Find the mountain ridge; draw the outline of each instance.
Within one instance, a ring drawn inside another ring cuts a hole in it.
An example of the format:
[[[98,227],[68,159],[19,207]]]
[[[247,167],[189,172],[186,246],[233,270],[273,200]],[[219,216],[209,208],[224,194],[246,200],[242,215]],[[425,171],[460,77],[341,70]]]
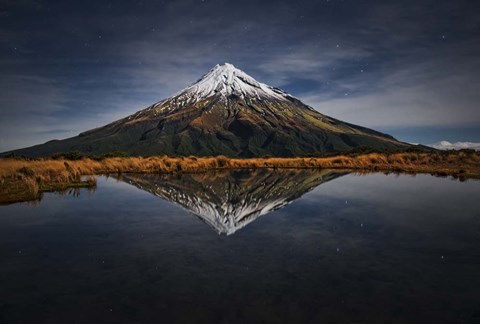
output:
[[[8,152],[28,156],[43,156],[70,151],[78,151],[91,154],[100,154],[115,151],[123,151],[132,155],[162,155],[185,156],[192,155],[207,156],[222,155],[237,157],[280,156],[284,157],[314,155],[323,153],[348,151],[359,146],[365,146],[377,149],[395,149],[409,148],[409,144],[400,142],[389,135],[370,129],[341,121],[322,114],[284,91],[259,82],[252,77],[228,63],[214,67],[192,85],[173,95],[131,115],[101,127],[82,132],[78,136],[63,140],[56,140],[24,149]]]

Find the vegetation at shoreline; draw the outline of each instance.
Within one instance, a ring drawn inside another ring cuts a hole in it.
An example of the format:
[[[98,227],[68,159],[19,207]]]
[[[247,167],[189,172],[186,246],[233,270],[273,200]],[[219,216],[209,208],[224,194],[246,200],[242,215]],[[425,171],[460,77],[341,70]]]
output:
[[[380,153],[352,152],[348,154],[320,157],[276,158],[272,157],[241,159],[237,158],[228,158],[224,156],[210,157],[171,157],[163,156],[141,157],[125,157],[119,152],[99,157],[87,157],[75,152],[59,154],[49,158],[38,159],[18,158],[6,158],[0,159],[0,205],[19,201],[38,200],[44,192],[62,190],[74,187],[94,187],[96,183],[94,175],[120,173],[194,173],[217,169],[290,168],[346,169],[364,172],[428,173],[439,176],[450,176],[463,180],[470,178],[480,179],[480,153],[472,150],[462,150],[460,151],[435,151],[431,152],[417,151],[408,151],[393,153],[384,152]]]

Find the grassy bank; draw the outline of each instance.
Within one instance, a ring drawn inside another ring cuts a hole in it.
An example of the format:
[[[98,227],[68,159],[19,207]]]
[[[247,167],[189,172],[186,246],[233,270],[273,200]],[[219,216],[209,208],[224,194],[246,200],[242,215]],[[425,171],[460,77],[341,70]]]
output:
[[[341,155],[328,157],[286,158],[255,158],[247,159],[227,158],[222,156],[212,157],[108,157],[101,159],[95,159],[85,158],[73,160],[59,159],[38,159],[34,160],[18,159],[0,159],[0,203],[9,203],[17,201],[34,200],[41,197],[42,192],[58,190],[63,190],[70,187],[90,187],[95,186],[94,175],[114,173],[162,173],[201,172],[214,169],[257,168],[316,168],[349,169],[362,171],[387,172],[428,173],[441,176],[450,176],[461,179],[474,178],[480,178],[480,153],[472,151],[422,152],[378,153]]]

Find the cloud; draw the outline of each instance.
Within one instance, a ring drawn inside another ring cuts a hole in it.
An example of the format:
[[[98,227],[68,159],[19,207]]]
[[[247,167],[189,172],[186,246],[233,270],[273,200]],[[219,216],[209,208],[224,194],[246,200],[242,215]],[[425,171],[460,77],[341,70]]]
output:
[[[332,91],[325,93],[310,93],[303,96],[304,101],[322,113],[354,123],[370,127],[389,127],[444,126],[448,125],[457,126],[472,123],[480,123],[480,111],[477,106],[480,101],[480,95],[475,81],[480,70],[480,60],[465,43],[463,49],[445,50],[444,55],[439,57],[433,55],[423,54],[414,60],[410,58],[402,58],[393,63],[382,72],[369,73],[366,69],[365,75],[352,75],[337,82],[337,95]],[[469,58],[464,60],[452,60],[457,56]]]
[[[452,150],[469,149],[480,150],[480,143],[470,142],[458,142],[452,143],[448,141],[440,141],[440,142],[433,144],[429,145],[429,146],[442,150]]]

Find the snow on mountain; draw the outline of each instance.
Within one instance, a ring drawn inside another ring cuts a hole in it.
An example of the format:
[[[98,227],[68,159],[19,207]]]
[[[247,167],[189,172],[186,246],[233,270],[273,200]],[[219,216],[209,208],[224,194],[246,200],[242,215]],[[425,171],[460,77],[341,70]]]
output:
[[[243,99],[248,98],[266,99],[270,98],[287,102],[290,95],[281,90],[259,82],[244,72],[238,69],[234,65],[228,63],[218,64],[194,84],[171,97],[180,97],[195,98],[196,101],[211,97],[215,95],[220,95],[225,99],[232,95],[237,96]]]

